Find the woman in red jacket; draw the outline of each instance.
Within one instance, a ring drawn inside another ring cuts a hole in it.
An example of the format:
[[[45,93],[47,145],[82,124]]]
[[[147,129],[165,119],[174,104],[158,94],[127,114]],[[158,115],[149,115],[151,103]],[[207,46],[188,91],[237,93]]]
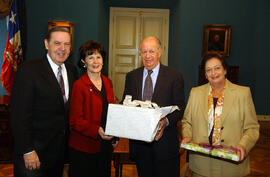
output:
[[[111,169],[111,162],[113,147],[117,145],[118,142],[113,141],[113,137],[105,135],[106,118],[107,116],[108,103],[114,103],[114,98],[112,81],[100,73],[103,66],[103,59],[105,56],[105,52],[102,46],[96,42],[91,40],[83,43],[79,50],[79,55],[80,59],[79,64],[82,68],[86,69],[86,73],[74,83],[72,91],[70,106],[70,137],[69,141],[70,151],[70,160],[69,177],[91,177],[89,176],[98,177],[110,177]]]

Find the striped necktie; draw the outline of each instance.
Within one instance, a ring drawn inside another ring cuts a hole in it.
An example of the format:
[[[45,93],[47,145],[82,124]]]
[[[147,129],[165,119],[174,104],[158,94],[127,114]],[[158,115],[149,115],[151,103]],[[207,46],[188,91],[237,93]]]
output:
[[[65,104],[67,101],[65,94],[65,89],[64,82],[62,74],[62,68],[60,65],[58,68],[57,79],[61,90],[64,102]]]
[[[152,72],[153,72],[152,70],[148,70],[148,74],[145,80],[144,86],[143,97],[143,101],[147,100],[151,101],[153,92],[153,85],[151,77]]]

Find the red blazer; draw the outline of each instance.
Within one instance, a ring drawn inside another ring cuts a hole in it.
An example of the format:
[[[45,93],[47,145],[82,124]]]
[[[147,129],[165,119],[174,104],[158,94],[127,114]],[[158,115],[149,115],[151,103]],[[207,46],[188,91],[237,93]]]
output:
[[[100,152],[100,138],[98,135],[98,130],[100,126],[100,122],[102,114],[102,97],[98,89],[94,85],[91,81],[86,73],[74,83],[70,103],[70,111],[69,115],[70,131],[69,146],[77,150],[88,153],[95,153]],[[103,83],[105,87],[107,98],[108,103],[114,103],[114,99],[113,88],[111,80],[103,75],[101,75]]]

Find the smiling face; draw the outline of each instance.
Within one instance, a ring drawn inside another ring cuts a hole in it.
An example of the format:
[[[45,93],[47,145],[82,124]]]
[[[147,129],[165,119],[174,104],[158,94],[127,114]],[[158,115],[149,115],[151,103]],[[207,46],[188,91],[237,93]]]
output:
[[[159,44],[156,38],[152,37],[147,37],[149,38],[144,39],[141,44],[141,56],[144,67],[148,70],[151,70],[157,66],[159,62],[159,59],[161,55],[161,49]]]
[[[85,59],[83,60],[81,60],[85,65],[87,69],[87,72],[94,73],[100,73],[103,65],[103,59],[100,53],[96,51],[90,55],[87,55]]]
[[[50,39],[45,39],[45,46],[47,50],[49,55],[54,63],[58,65],[62,65],[67,59],[70,53],[71,42],[70,34],[66,32],[57,31],[51,33]]]
[[[222,84],[224,83],[226,79],[225,74],[226,76],[226,71],[223,66],[220,60],[216,58],[210,58],[205,64],[205,73],[206,77],[211,85],[216,84]]]

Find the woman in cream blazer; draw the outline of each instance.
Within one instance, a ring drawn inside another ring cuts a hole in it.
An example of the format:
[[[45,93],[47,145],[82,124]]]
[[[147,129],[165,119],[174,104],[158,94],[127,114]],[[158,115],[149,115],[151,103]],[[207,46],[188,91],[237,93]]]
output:
[[[236,163],[232,161],[212,157],[198,153],[190,152],[189,159],[190,168],[193,172],[194,176],[221,177],[238,177],[247,175],[250,171],[250,167],[248,154],[258,139],[259,135],[259,126],[250,90],[248,87],[239,86],[232,83],[225,78],[226,72],[226,65],[219,55],[210,55],[205,57],[205,66],[206,76],[209,81],[209,83],[198,87],[192,88],[186,109],[182,121],[182,133],[183,139],[182,143],[192,142],[201,143],[209,143],[209,124],[209,100],[210,87],[212,91],[213,98],[218,97],[222,97],[222,111],[220,117],[220,123],[219,136],[217,144],[236,147],[239,151],[240,161]]]

